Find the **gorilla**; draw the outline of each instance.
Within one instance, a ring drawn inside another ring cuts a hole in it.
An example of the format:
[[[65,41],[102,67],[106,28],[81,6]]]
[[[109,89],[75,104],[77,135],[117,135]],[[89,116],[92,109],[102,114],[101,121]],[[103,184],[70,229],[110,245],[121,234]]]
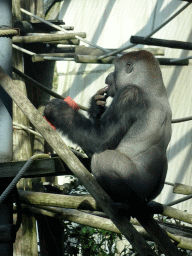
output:
[[[61,100],[55,99],[49,102],[45,108],[44,114],[47,120],[52,124],[71,140],[79,145],[87,154],[91,159],[91,170],[97,181],[113,200],[116,204],[126,204],[134,207],[136,203],[145,205],[157,196],[161,191],[163,187],[167,170],[167,163],[166,150],[171,137],[171,111],[158,62],[151,53],[143,50],[128,53],[114,60],[115,70],[107,76],[106,81],[107,86],[98,91],[90,100],[89,115],[89,119]],[[109,107],[106,107],[106,100],[110,95],[113,99]]]

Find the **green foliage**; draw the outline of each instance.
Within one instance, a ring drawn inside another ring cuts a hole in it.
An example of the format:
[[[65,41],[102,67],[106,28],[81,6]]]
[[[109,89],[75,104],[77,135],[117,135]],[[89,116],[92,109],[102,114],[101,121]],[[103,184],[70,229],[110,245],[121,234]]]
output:
[[[66,255],[72,256],[73,255],[77,255],[73,253],[75,252],[77,253],[77,247],[79,252],[78,253],[80,253],[84,256],[92,256],[90,255],[99,256],[105,256],[109,255],[113,256],[117,252],[115,244],[115,242],[117,238],[117,234],[112,232],[100,229],[92,228],[87,226],[79,225],[67,222],[65,222],[66,227],[65,231],[66,231],[66,237],[65,249],[67,253]],[[69,249],[70,246],[70,251]]]

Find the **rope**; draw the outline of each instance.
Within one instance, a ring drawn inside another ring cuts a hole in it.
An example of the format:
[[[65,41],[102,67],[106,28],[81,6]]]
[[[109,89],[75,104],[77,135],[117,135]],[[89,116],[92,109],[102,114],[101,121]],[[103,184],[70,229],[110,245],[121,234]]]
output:
[[[26,171],[31,168],[31,167],[34,162],[34,160],[44,158],[50,158],[50,156],[46,154],[39,154],[32,156],[25,164],[19,172],[8,186],[1,195],[0,198],[0,205],[1,205],[9,194],[15,187],[17,183],[23,176]]]
[[[13,36],[18,34],[18,31],[15,29],[10,28],[5,26],[0,26],[0,37],[4,37]]]

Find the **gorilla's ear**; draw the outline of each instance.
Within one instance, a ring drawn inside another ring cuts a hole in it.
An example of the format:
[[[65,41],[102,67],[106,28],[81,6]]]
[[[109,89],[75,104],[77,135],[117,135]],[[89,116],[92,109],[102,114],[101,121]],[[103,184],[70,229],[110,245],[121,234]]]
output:
[[[131,73],[133,69],[133,65],[132,62],[127,62],[126,65],[126,73]]]

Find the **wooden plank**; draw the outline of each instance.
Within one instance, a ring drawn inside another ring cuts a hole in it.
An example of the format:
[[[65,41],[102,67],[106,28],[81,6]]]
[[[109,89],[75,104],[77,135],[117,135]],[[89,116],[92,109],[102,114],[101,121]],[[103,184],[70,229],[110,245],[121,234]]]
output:
[[[66,40],[75,39],[75,36],[82,36],[80,37],[84,38],[86,37],[86,33],[82,32],[76,32],[78,33],[54,34],[46,34],[48,35],[41,34],[37,36],[32,35],[30,36],[16,36],[12,37],[12,42],[15,43],[35,43],[39,42],[44,43],[58,41]]]
[[[51,176],[57,176],[66,174],[67,175],[72,174],[72,173],[68,167],[64,168],[64,167],[59,158],[51,158],[49,159],[43,159],[35,160],[35,162],[31,169],[27,171],[26,172],[23,177],[24,178]],[[18,173],[27,161],[19,161],[17,162],[6,162],[0,163],[0,178],[8,178],[6,177],[14,178]]]

